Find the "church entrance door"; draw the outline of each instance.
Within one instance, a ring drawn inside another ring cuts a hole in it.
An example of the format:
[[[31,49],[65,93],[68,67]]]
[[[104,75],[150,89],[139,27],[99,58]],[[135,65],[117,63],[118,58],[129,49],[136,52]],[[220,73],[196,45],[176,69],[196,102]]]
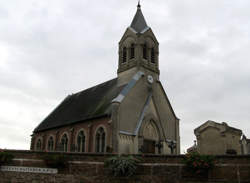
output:
[[[153,154],[157,153],[156,150],[156,145],[159,140],[159,136],[157,128],[154,122],[155,121],[150,120],[148,123],[147,121],[143,129],[143,147],[142,151],[145,153],[151,153]]]
[[[144,139],[143,148],[143,152],[146,153],[150,153],[154,154],[155,152],[155,144],[156,144],[154,140],[152,140]]]

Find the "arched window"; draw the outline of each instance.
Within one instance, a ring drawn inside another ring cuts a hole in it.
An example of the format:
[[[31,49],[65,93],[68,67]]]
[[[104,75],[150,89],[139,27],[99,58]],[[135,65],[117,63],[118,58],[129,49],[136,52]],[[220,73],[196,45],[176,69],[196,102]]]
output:
[[[62,150],[63,152],[67,152],[68,148],[68,138],[66,134],[64,134],[61,140]]]
[[[147,60],[147,45],[145,43],[143,46],[143,58]]]
[[[80,152],[85,152],[85,135],[83,131],[81,131],[78,133],[77,140],[77,151]]]
[[[104,152],[105,150],[105,132],[103,128],[101,126],[96,133],[96,152]]]
[[[130,50],[130,59],[133,59],[135,56],[135,46],[132,42]]]
[[[125,63],[127,59],[127,50],[125,46],[123,49],[123,52],[122,63]]]
[[[48,151],[53,151],[54,149],[54,141],[52,136],[51,136],[48,141]]]
[[[41,139],[38,139],[37,143],[36,144],[36,150],[39,151],[42,149],[42,144]]]
[[[155,63],[155,53],[154,48],[151,48],[151,63]]]

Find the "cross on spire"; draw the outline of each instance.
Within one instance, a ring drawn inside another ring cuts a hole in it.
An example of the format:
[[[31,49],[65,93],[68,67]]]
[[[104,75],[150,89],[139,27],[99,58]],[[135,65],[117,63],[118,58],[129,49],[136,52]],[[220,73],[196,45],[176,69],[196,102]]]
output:
[[[140,0],[138,0],[138,4],[137,7],[140,8],[141,7],[140,2]]]

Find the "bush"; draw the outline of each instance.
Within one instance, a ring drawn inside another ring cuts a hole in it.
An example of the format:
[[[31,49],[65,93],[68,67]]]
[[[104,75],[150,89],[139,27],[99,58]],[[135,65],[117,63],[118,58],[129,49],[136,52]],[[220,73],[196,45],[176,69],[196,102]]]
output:
[[[108,158],[104,163],[105,167],[108,167],[111,172],[114,176],[131,176],[135,174],[137,167],[137,166],[140,161],[139,159],[132,156],[113,156],[115,157]]]
[[[48,167],[55,168],[63,168],[67,166],[69,159],[69,158],[64,155],[54,155],[48,154],[44,156],[43,155],[43,159],[45,163]]]
[[[209,169],[211,169],[213,168],[215,163],[215,159],[214,156],[208,155],[202,155],[196,152],[191,152],[193,153],[187,153],[184,158],[183,162],[186,166],[186,168],[194,173],[198,174],[203,173],[207,173]]]
[[[0,165],[7,164],[11,162],[14,157],[15,156],[7,152],[0,152]]]

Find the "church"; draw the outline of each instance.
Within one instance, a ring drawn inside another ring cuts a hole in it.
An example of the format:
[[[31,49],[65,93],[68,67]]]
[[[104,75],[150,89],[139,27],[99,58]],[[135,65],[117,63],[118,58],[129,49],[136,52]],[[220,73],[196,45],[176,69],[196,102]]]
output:
[[[141,153],[164,154],[180,154],[180,145],[179,120],[175,113],[165,92],[160,80],[159,59],[159,44],[151,28],[148,26],[142,13],[140,4],[138,4],[136,13],[131,24],[126,30],[119,43],[119,49],[117,77],[98,85],[68,96],[34,129],[31,140],[31,150],[36,151],[54,151],[88,153],[117,153],[134,154]]]

